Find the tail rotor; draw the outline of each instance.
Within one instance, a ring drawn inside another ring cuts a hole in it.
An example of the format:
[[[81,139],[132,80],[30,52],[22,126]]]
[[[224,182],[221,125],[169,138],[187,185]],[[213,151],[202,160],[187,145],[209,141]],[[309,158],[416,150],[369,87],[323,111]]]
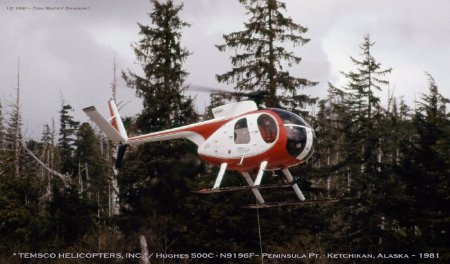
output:
[[[120,145],[118,148],[117,155],[115,163],[115,169],[118,170],[121,168],[121,164],[125,154],[126,150],[128,146],[127,144],[123,144],[125,145]]]

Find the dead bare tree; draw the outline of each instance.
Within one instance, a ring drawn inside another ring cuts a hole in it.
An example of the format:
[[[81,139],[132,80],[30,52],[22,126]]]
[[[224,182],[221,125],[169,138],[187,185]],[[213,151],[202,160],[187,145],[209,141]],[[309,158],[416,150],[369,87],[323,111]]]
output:
[[[70,184],[70,179],[69,175],[65,174],[62,174],[52,169],[46,164],[39,159],[32,151],[28,149],[25,142],[22,141],[21,143],[23,148],[38,164],[50,173],[55,176],[59,177],[66,187],[67,186]]]

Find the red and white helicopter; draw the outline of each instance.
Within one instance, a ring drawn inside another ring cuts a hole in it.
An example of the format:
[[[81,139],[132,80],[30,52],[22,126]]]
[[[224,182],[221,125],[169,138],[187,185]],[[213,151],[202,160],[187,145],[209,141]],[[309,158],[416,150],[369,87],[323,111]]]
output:
[[[267,204],[260,193],[260,188],[285,187],[291,185],[301,203],[306,199],[289,171],[289,167],[303,163],[312,155],[315,133],[311,126],[301,117],[285,110],[273,108],[258,110],[257,105],[252,101],[244,101],[223,105],[212,109],[214,119],[167,130],[132,137],[128,137],[114,101],[109,99],[108,103],[111,117],[108,121],[93,106],[82,109],[98,127],[114,142],[123,146],[130,145],[137,145],[143,143],[184,138],[190,140],[198,146],[198,155],[200,159],[220,168],[213,188],[199,191],[201,193],[210,193],[246,189],[251,189],[258,203],[252,207],[269,207],[281,204]],[[237,171],[241,173],[249,186],[237,187],[221,188],[221,182],[227,170]],[[289,184],[281,185],[260,185],[265,171],[275,171],[281,170]],[[257,172],[256,177],[252,178],[250,172]]]

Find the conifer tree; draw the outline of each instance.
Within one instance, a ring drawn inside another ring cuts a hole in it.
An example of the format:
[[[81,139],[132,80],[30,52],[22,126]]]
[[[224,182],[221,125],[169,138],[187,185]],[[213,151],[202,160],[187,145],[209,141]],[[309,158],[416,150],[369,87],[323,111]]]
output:
[[[390,83],[382,77],[391,72],[391,69],[382,69],[381,64],[375,60],[372,54],[372,48],[374,44],[370,39],[370,35],[366,35],[361,46],[361,59],[351,58],[357,69],[343,74],[348,82],[341,90],[330,84],[330,90],[340,92],[341,98],[342,110],[339,117],[341,123],[342,143],[342,152],[343,156],[339,166],[343,169],[349,183],[348,195],[351,199],[341,203],[344,207],[340,209],[342,214],[344,223],[341,227],[341,232],[349,234],[341,239],[349,239],[348,243],[344,242],[352,252],[374,252],[379,251],[386,246],[384,238],[389,235],[389,231],[397,216],[394,209],[403,198],[401,194],[404,186],[397,184],[396,175],[380,163],[381,139],[386,128],[381,125],[384,112],[380,105],[380,99],[375,93]],[[379,202],[383,202],[383,206],[380,206]]]
[[[0,102],[0,149],[3,148],[4,138],[4,132],[3,115],[3,111],[2,111],[3,109],[1,101]],[[2,151],[1,149],[0,152]]]
[[[312,158],[314,164],[313,168],[317,169],[313,174],[315,179],[319,179],[326,178],[326,188],[328,197],[340,197],[347,190],[348,184],[342,169],[343,145],[343,127],[345,112],[345,107],[342,103],[343,98],[343,94],[340,90],[330,87],[328,97],[318,102],[319,110],[314,119],[313,125],[315,129],[316,136],[315,149],[315,153]]]
[[[94,209],[88,201],[80,196],[78,191],[74,185],[61,189],[54,183],[52,192],[53,198],[48,205],[48,213],[49,221],[51,224],[48,228],[48,235],[51,240],[53,249],[56,250],[60,249],[61,250],[69,246],[76,244],[80,239],[91,231],[95,221],[95,217],[93,217],[92,212]]]
[[[5,153],[4,140],[4,133],[5,133],[3,117],[3,108],[0,100],[0,163],[1,167],[5,167],[6,165],[5,159],[4,157]]]
[[[63,104],[61,109],[59,113],[60,113],[59,146],[59,150],[61,166],[61,173],[67,173],[72,174],[76,169],[76,162],[74,158],[74,144],[76,137],[76,132],[79,126],[79,122],[74,120],[70,112],[74,109],[68,104]]]
[[[43,129],[41,137],[41,141],[44,145],[48,145],[51,144],[52,140],[52,133],[49,124],[45,124],[43,128]]]
[[[21,168],[21,152],[22,130],[22,125],[20,103],[20,57],[18,61],[18,66],[17,79],[16,96],[15,101],[10,103],[9,106],[10,110],[9,117],[7,121],[7,128],[5,138],[5,147],[14,153],[14,157],[7,157],[13,161],[14,171],[15,176],[18,177],[20,176]]]
[[[143,241],[149,239],[147,243],[152,250],[166,250],[170,239],[182,229],[182,217],[174,217],[173,214],[179,214],[184,197],[188,193],[187,182],[196,175],[197,167],[195,159],[191,159],[196,148],[193,144],[183,140],[166,142],[157,142],[142,145],[131,151],[124,161],[119,177],[120,195],[123,205],[123,227],[130,235],[138,232]],[[153,11],[149,14],[151,25],[139,24],[141,39],[132,46],[138,62],[142,67],[144,73],[143,77],[128,70],[123,76],[129,87],[135,89],[137,96],[142,98],[144,108],[136,120],[136,126],[140,133],[155,131],[188,124],[197,120],[197,115],[193,108],[192,99],[183,95],[184,87],[184,81],[188,73],[183,68],[183,64],[190,52],[180,44],[182,29],[189,25],[180,19],[179,14],[184,5],[175,5],[171,0],[163,2],[153,0]],[[141,247],[146,247],[146,243],[141,243]],[[173,228],[167,230],[167,224]]]
[[[75,142],[75,158],[79,167],[78,173],[79,173],[80,184],[89,195],[94,194],[95,199],[100,201],[100,197],[102,201],[101,206],[107,204],[108,191],[107,165],[100,152],[100,142],[89,123],[82,123],[77,132],[77,138]]]
[[[15,102],[9,104],[9,111],[5,129],[4,140],[0,147],[0,210],[0,252],[4,253],[10,251],[19,240],[24,244],[23,248],[28,248],[37,241],[42,241],[43,237],[44,221],[42,213],[43,208],[39,201],[41,194],[42,187],[38,177],[34,174],[36,170],[32,163],[28,160],[22,148],[23,139],[22,134],[22,126],[19,94],[20,96],[19,74],[18,77],[18,85],[16,89],[16,95]]]
[[[41,159],[49,168],[54,169],[54,148],[55,150],[54,141],[54,136],[48,124],[45,124],[43,130],[41,140],[43,150],[42,153],[42,159]],[[45,178],[45,180],[47,183],[47,194],[50,195],[51,191],[51,181],[52,175],[48,170],[42,169],[41,169]]]
[[[428,74],[429,82],[429,93],[423,96],[415,113],[412,122],[414,132],[409,139],[404,140],[402,152],[404,152],[400,167],[407,186],[406,192],[411,199],[405,209],[405,215],[403,223],[407,228],[411,240],[424,247],[420,250],[432,250],[444,253],[450,242],[447,229],[450,225],[449,194],[450,182],[449,178],[450,158],[450,119],[445,107],[450,101],[440,94],[438,87],[432,76]],[[450,258],[448,252],[443,259],[447,262]]]
[[[362,52],[362,59],[358,60],[352,57],[350,58],[357,68],[357,70],[342,74],[348,81],[347,85],[342,89],[346,92],[343,103],[347,106],[347,115],[351,120],[347,120],[352,127],[346,130],[349,134],[347,138],[351,140],[348,142],[350,146],[355,146],[349,156],[349,158],[354,158],[357,163],[362,163],[363,171],[370,171],[375,170],[376,156],[376,151],[378,150],[379,124],[381,117],[380,104],[380,98],[374,93],[381,90],[382,86],[386,86],[390,83],[382,78],[391,71],[391,68],[387,69],[382,69],[381,64],[376,61],[372,55],[371,48],[374,44],[370,39],[370,35],[366,35],[360,48]]]
[[[140,30],[141,40],[133,45],[133,50],[138,61],[143,66],[144,77],[130,71],[122,74],[128,86],[135,89],[137,96],[143,99],[143,110],[136,120],[138,128],[143,132],[155,131],[184,124],[187,120],[191,120],[196,117],[192,109],[192,100],[183,95],[184,88],[184,81],[188,74],[183,68],[183,64],[190,53],[186,48],[182,47],[180,41],[183,28],[187,27],[190,25],[180,19],[179,14],[184,5],[176,5],[170,0],[163,3],[157,0],[151,1],[155,9],[149,15],[152,25],[145,25],[138,23]]]
[[[247,10],[250,17],[243,30],[224,35],[225,44],[217,45],[218,51],[234,50],[238,53],[231,57],[232,70],[216,76],[218,81],[224,83],[234,83],[236,90],[248,92],[257,104],[263,104],[267,107],[276,107],[285,106],[295,111],[315,101],[308,96],[299,92],[299,90],[310,87],[317,84],[304,78],[292,76],[288,69],[291,65],[299,64],[301,60],[293,51],[287,50],[286,45],[301,46],[310,41],[301,35],[307,32],[307,28],[296,23],[285,14],[286,6],[284,2],[276,0],[239,0]]]
[[[18,86],[16,90],[16,100],[14,103],[10,103],[9,108],[10,110],[7,122],[6,133],[4,136],[4,141],[5,147],[9,152],[14,154],[12,155],[7,155],[6,159],[10,160],[10,169],[13,169],[16,177],[20,176],[21,169],[23,157],[22,156],[21,146],[22,136],[22,123],[20,105],[20,87]]]
[[[42,156],[43,154],[43,162],[47,164],[49,168],[54,169],[55,169],[55,133],[54,129],[51,128],[49,124],[45,124],[43,130],[41,138],[41,142],[43,145],[44,150]]]

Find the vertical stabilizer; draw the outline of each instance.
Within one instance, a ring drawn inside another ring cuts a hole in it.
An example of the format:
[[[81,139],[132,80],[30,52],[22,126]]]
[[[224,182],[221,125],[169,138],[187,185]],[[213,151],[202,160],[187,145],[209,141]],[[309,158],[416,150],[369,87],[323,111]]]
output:
[[[126,140],[118,131],[115,127],[112,126],[110,122],[103,117],[96,109],[93,105],[90,107],[84,108],[83,110],[89,117],[100,129],[103,132],[114,142],[117,143],[125,142]]]
[[[111,125],[115,128],[124,139],[126,139],[128,138],[122,121],[120,116],[116,105],[114,100],[112,99],[111,98],[108,102],[109,109],[110,111],[111,117],[110,122],[111,120]]]

